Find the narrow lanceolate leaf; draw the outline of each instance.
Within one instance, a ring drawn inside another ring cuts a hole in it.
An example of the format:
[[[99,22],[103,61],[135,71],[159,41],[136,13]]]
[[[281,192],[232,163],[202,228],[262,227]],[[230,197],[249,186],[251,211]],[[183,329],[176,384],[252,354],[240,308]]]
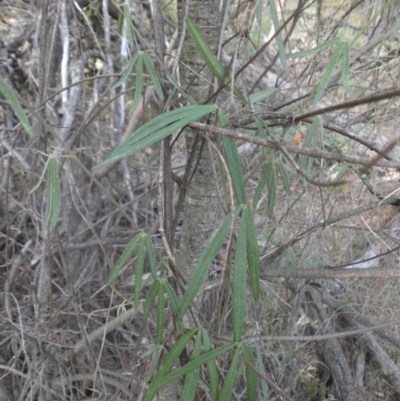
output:
[[[187,289],[182,300],[177,319],[182,319],[187,310],[198,292],[204,278],[207,273],[210,266],[220,248],[228,235],[231,222],[231,219],[238,215],[241,210],[241,206],[239,206],[234,215],[231,213],[227,215],[208,242],[203,252],[187,287]]]
[[[134,300],[134,304],[136,308],[138,307],[139,299],[141,291],[142,285],[142,281],[144,266],[145,253],[146,243],[146,234],[143,233],[139,234],[140,238],[135,269],[135,279]]]
[[[287,71],[287,67],[285,50],[281,32],[276,36],[276,40],[281,63],[284,71]],[[273,21],[275,31],[278,31],[280,29],[280,25],[276,6],[275,1],[276,0],[269,0],[271,16]]]
[[[124,83],[126,82],[134,67],[137,59],[138,57],[139,52],[138,52],[134,54],[134,55],[131,59],[123,75],[111,88],[111,89],[115,89],[120,86]]]
[[[214,360],[219,356],[227,352],[233,348],[238,345],[235,343],[229,343],[213,350],[213,351],[207,353],[202,355],[190,362],[184,366],[172,372],[168,375],[164,375],[160,378],[154,379],[150,387],[149,392],[151,392],[155,395],[159,389],[170,383],[191,372],[198,367],[208,363],[209,361]],[[145,397],[144,401],[150,401],[154,398],[147,398]],[[231,398],[227,398],[228,401]],[[195,330],[197,329],[193,329],[192,332]]]
[[[197,50],[214,76],[220,81],[225,81],[227,77],[226,71],[214,54],[198,28],[190,19],[186,19],[186,25],[190,36]],[[234,86],[234,93],[244,104],[248,104],[246,100],[242,93]]]
[[[159,285],[158,287],[157,302],[156,335],[156,341],[158,344],[162,344],[163,342],[164,329],[165,315],[165,306],[164,293],[164,289],[163,285]]]
[[[130,257],[133,252],[133,251],[140,239],[140,234],[138,234],[129,242],[122,254],[118,260],[115,266],[111,272],[106,282],[107,287],[108,286],[112,283],[126,263],[127,261]]]
[[[134,38],[130,13],[129,6],[128,4],[124,4],[123,9],[123,14],[126,25],[126,33],[128,42],[132,49],[135,45],[134,42]]]
[[[143,58],[144,52],[140,51],[138,55],[136,66],[135,92],[134,96],[130,110],[130,113],[133,113],[141,101],[143,88]]]
[[[60,182],[58,172],[58,166],[56,157],[52,154],[49,158],[47,169],[47,208],[44,226],[43,229],[45,231],[50,224],[51,229],[55,227],[59,216],[61,205],[60,186]]]
[[[146,382],[149,382],[154,373],[158,368],[159,364],[159,361],[164,350],[164,347],[161,345],[155,345],[148,351],[144,353],[141,357],[143,359],[147,357],[149,355],[153,354],[153,358],[152,359],[146,375]]]
[[[233,387],[234,387],[237,375],[237,369],[240,351],[241,347],[237,346],[235,353],[232,359],[230,367],[227,374],[222,388],[218,398],[218,401],[223,401],[230,400],[232,399],[232,395]]]
[[[284,166],[281,159],[280,158],[275,161],[275,165],[276,165],[283,182],[284,188],[287,194],[290,195],[291,193],[291,191],[288,177]]]
[[[154,246],[150,236],[146,235],[146,246],[148,258],[148,261],[150,266],[150,270],[153,280],[156,280],[157,276],[157,268],[155,254]]]
[[[313,121],[308,131],[303,144],[303,147],[307,148],[311,148],[315,147],[317,140],[317,136],[319,129],[321,125],[321,120],[320,116],[317,116]],[[300,166],[303,170],[305,169],[307,164],[311,159],[310,157],[306,156],[300,156],[299,164]],[[309,171],[308,174],[310,173]]]
[[[266,373],[262,354],[260,351],[259,347],[256,347],[256,351],[257,359],[256,364],[257,362],[257,368],[265,377]],[[270,400],[269,395],[269,390],[267,385],[265,381],[264,380],[260,380],[261,386],[261,396],[263,401],[266,401]]]
[[[199,368],[196,368],[191,372],[186,375],[182,391],[181,400],[190,401],[194,400],[195,395],[199,378]],[[202,335],[202,330],[200,330],[197,335],[196,338],[192,354],[190,360],[192,361],[199,357],[201,353]]]
[[[199,119],[212,112],[216,111],[217,105],[189,105],[163,114],[153,119],[144,125],[132,134],[119,146],[115,150],[106,160],[93,168],[96,169],[118,161],[140,150],[152,145],[179,130],[189,124]]]
[[[287,56],[290,58],[299,58],[308,56],[315,55],[321,51],[335,44],[340,40],[339,37],[337,37],[332,39],[322,43],[322,44],[311,49],[310,49],[300,52],[293,53]]]
[[[277,89],[275,88],[268,88],[270,89],[260,91],[255,93],[251,95],[249,99],[251,104],[253,104],[253,105],[265,99],[266,98],[271,96],[277,92]]]
[[[270,219],[273,215],[274,208],[276,195],[276,187],[274,165],[271,160],[268,160],[262,174],[254,196],[253,202],[253,206],[255,206],[259,200],[261,196],[264,189],[265,185],[267,185],[268,191],[268,216]]]
[[[239,203],[243,204],[246,202],[245,195],[245,183],[244,179],[242,166],[240,157],[237,148],[235,140],[224,136],[222,140],[227,161],[228,167],[231,177],[233,186]]]
[[[34,134],[31,126],[22,108],[20,103],[15,95],[13,91],[4,80],[0,76],[0,91],[4,96],[20,122],[30,137],[33,138]]]
[[[144,398],[144,401],[152,401],[155,396],[160,388],[182,376],[182,374],[171,380],[162,380],[172,375],[168,375],[168,374],[174,365],[186,346],[198,329],[195,328],[188,331],[180,337],[172,347],[168,353],[165,358],[163,367],[159,369],[154,378]],[[188,373],[186,371],[183,375]]]
[[[169,299],[174,317],[176,318],[176,317],[178,313],[180,305],[179,302],[176,292],[168,281],[163,281],[162,286],[163,284],[165,292],[168,296],[168,300]],[[176,320],[180,333],[183,333],[184,331],[183,321],[182,320],[178,320],[176,319]]]
[[[241,160],[237,149],[236,142],[231,138],[224,137],[222,138],[225,154],[227,159],[228,167],[231,177],[234,189],[239,203],[244,204],[245,202],[245,184],[241,162]],[[219,109],[217,115],[219,124],[223,128],[225,128],[230,124],[227,117],[223,110]]]
[[[252,213],[249,207],[243,208],[242,218],[246,219],[246,225],[247,231],[246,235],[247,247],[247,257],[249,272],[250,283],[254,300],[258,301],[260,293],[260,278],[259,255],[259,249],[258,245],[256,228],[254,222],[253,218]]]
[[[276,195],[276,185],[275,176],[274,165],[272,161],[268,161],[270,162],[267,162],[266,172],[267,178],[268,198],[268,217],[271,218],[273,217]]]
[[[250,368],[246,364],[246,375],[247,387],[246,385],[247,391],[247,397],[248,401],[256,401],[257,397],[257,374]],[[251,366],[255,367],[256,361],[253,350],[249,347],[243,343],[243,349],[242,349],[244,357],[248,361]]]
[[[232,296],[233,300],[233,341],[241,341],[242,332],[245,319],[246,307],[247,274],[247,221],[244,216],[245,210],[249,206],[244,206],[243,208],[239,231],[237,236],[233,277],[233,292]]]
[[[144,52],[143,59],[144,63],[147,71],[154,86],[156,93],[160,100],[164,100],[164,96],[161,85],[156,72],[153,64],[148,54]]]
[[[210,387],[211,396],[212,400],[216,400],[218,395],[218,381],[219,379],[215,359],[212,359],[207,362],[208,375]],[[212,352],[212,347],[207,330],[202,328],[203,336],[203,345],[205,353]]]
[[[147,320],[150,310],[150,309],[154,303],[156,296],[158,293],[158,287],[162,284],[160,284],[159,280],[155,281],[154,281],[149,290],[147,293],[143,308],[143,315],[145,320]]]
[[[350,54],[349,56],[350,51],[349,47],[349,43],[346,41],[347,42],[343,42],[342,57],[342,73],[343,85],[345,89],[346,95],[350,96],[351,94],[351,90],[349,82],[349,66]]]
[[[335,68],[338,62],[340,55],[342,52],[343,44],[339,43],[333,53],[330,59],[322,77],[317,87],[317,91],[313,100],[313,105],[316,105],[323,95],[325,90],[328,85]]]

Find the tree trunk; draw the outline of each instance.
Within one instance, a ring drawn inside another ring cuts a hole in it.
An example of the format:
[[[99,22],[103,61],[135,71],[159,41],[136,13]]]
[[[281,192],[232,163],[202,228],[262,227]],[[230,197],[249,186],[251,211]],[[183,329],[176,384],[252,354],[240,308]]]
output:
[[[180,256],[178,262],[178,267],[185,276],[189,280],[205,246],[215,229],[219,217],[218,210],[219,203],[217,193],[215,172],[218,167],[207,143],[199,136],[196,141],[197,132],[187,129],[186,136],[186,142],[188,166],[190,170],[188,187],[186,193]],[[180,81],[182,86],[198,104],[204,103],[209,96],[213,76],[198,53],[187,32],[180,59]],[[218,10],[218,4],[213,0],[191,0],[188,16],[198,27],[213,51],[217,51],[220,20]],[[185,1],[178,1],[178,8],[179,26],[182,27],[184,16]]]
[[[208,241],[216,228],[219,215],[218,210],[219,206],[217,190],[216,173],[218,166],[206,142],[193,130],[188,129],[185,135],[189,175],[189,184],[186,190],[183,225],[178,268],[185,278],[189,280]],[[213,76],[198,53],[187,32],[186,33],[179,64],[181,86],[188,91],[192,99],[199,104],[204,103],[208,98],[213,80]],[[188,16],[198,27],[213,51],[217,51],[220,21],[217,2],[213,0],[191,0]],[[179,401],[179,384],[175,382],[159,390],[159,401]],[[183,35],[185,0],[178,0],[178,15],[180,31],[180,35]],[[200,290],[197,299],[201,299],[202,295]]]

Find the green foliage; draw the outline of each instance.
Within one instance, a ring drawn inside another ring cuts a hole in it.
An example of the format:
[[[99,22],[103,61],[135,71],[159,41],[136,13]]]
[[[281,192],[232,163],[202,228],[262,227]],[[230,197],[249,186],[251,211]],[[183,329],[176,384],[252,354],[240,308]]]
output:
[[[48,227],[55,228],[59,215],[61,207],[61,196],[60,183],[58,171],[58,165],[56,157],[54,155],[50,155],[43,170],[42,175],[37,185],[29,192],[30,194],[34,192],[38,189],[44,178],[45,173],[47,172],[47,180],[46,182],[47,186],[46,190],[47,198],[47,206],[45,220],[43,226],[42,232],[44,233]]]
[[[25,114],[21,106],[21,105],[13,91],[4,80],[0,76],[0,91],[4,96],[17,117],[28,134],[31,138],[35,137],[33,131],[28,119]]]
[[[227,79],[227,74],[224,68],[218,60],[213,53],[211,49],[198,28],[190,19],[186,19],[186,25],[190,36],[194,43],[197,50],[214,76],[220,81],[225,83]],[[247,102],[245,98],[238,88],[234,87],[233,92],[246,106]],[[226,86],[230,89],[230,84]]]
[[[92,168],[97,169],[118,161],[135,153],[161,140],[178,131],[187,125],[199,119],[212,112],[217,110],[217,105],[189,105],[163,114],[155,118],[144,125],[132,134],[119,146],[112,153],[105,161]]]

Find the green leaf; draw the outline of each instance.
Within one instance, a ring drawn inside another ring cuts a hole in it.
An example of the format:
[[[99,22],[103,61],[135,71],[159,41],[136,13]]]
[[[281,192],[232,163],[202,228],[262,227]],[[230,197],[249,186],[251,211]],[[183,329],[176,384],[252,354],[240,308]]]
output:
[[[172,311],[175,318],[178,314],[178,313],[180,306],[179,304],[179,300],[175,291],[171,285],[168,281],[163,281],[163,285],[166,293],[167,293],[169,300],[171,304]],[[184,332],[184,328],[182,320],[178,320],[176,319],[180,332],[182,333]]]
[[[33,138],[34,134],[31,126],[22,108],[20,103],[15,95],[13,91],[4,80],[0,76],[0,91],[4,96],[20,122],[30,137]]]
[[[158,344],[162,344],[163,342],[164,327],[165,319],[165,306],[164,293],[164,289],[163,285],[160,284],[158,287],[157,302],[157,308],[156,329],[156,341]]]
[[[204,278],[207,273],[210,266],[220,248],[228,235],[232,218],[234,218],[241,212],[241,207],[240,205],[233,216],[231,213],[226,216],[208,242],[203,252],[192,276],[183,297],[177,319],[182,319],[187,310],[195,297],[196,296]]]
[[[216,400],[218,395],[218,382],[219,378],[218,373],[216,366],[215,359],[212,359],[207,362],[208,375],[210,384],[210,388],[211,396],[212,400]],[[212,347],[207,330],[202,328],[203,338],[203,344],[205,353],[212,351]]]
[[[109,286],[115,279],[130,257],[134,250],[137,244],[140,240],[140,234],[138,234],[130,241],[124,250],[122,254],[118,260],[115,266],[111,272],[106,282],[106,285]]]
[[[158,287],[161,285],[159,280],[156,281],[154,281],[150,287],[149,291],[147,292],[146,297],[143,308],[143,315],[145,320],[147,320],[150,310],[150,309],[154,302],[157,294],[159,290],[158,291]]]
[[[247,248],[247,258],[249,270],[250,283],[254,300],[258,301],[260,293],[260,277],[259,254],[259,249],[256,229],[253,218],[252,213],[249,207],[243,208],[242,218],[246,220],[246,226],[247,230],[246,234]]]
[[[247,397],[248,401],[257,401],[257,374],[251,369],[246,365]],[[251,348],[244,344],[242,349],[243,353],[246,360],[255,368],[256,360],[253,351]]]
[[[230,367],[227,374],[222,388],[218,398],[218,401],[222,401],[231,400],[232,398],[232,393],[234,385],[236,380],[237,374],[237,369],[240,351],[241,347],[237,346],[235,353],[232,359]]]
[[[185,21],[190,36],[197,50],[202,58],[205,62],[207,66],[215,77],[220,81],[224,82],[227,77],[226,71],[217,58],[216,58],[208,44],[202,35],[201,31],[198,28],[191,19],[186,19]],[[247,101],[241,92],[234,86],[234,94],[247,106]],[[227,85],[229,89],[231,85]]]
[[[136,52],[131,59],[123,75],[111,88],[111,90],[115,89],[120,86],[127,81],[127,80],[133,69],[135,64],[138,57],[139,52]]]
[[[168,353],[165,358],[163,367],[159,369],[154,378],[144,398],[144,401],[152,401],[159,389],[180,377],[181,375],[179,375],[175,378],[173,377],[170,381],[169,379],[173,374],[168,374],[192,337],[199,329],[195,328],[188,331],[181,336],[172,347]],[[185,371],[182,375],[187,374],[189,372]],[[187,367],[190,363],[184,366]]]
[[[335,50],[334,50],[322,77],[317,87],[316,93],[313,101],[313,105],[316,105],[323,95],[325,90],[327,87],[339,59],[343,47],[342,43],[339,43]]]
[[[275,41],[276,40],[281,63],[282,67],[285,72],[287,71],[287,67],[285,50],[283,41],[281,33],[277,33]],[[280,25],[277,10],[275,3],[275,0],[269,0],[270,7],[270,11],[274,26],[275,32],[279,31],[280,27]]]
[[[127,27],[126,31],[127,35],[127,39],[130,46],[133,48],[135,47],[134,38],[132,27],[130,12],[129,7],[127,3],[125,3],[123,7],[123,13],[124,17]]]
[[[130,110],[130,114],[132,114],[139,104],[142,98],[143,86],[143,58],[144,52],[140,51],[138,55],[136,66],[135,92],[134,96]]]
[[[181,399],[186,401],[190,401],[194,400],[197,386],[199,378],[199,368],[196,368],[191,372],[186,375],[182,391]],[[199,357],[201,353],[202,333],[202,329],[197,334],[194,346],[192,355],[190,359],[192,361]]]
[[[189,105],[158,116],[141,127],[127,138],[121,145],[117,147],[111,155],[103,162],[92,169],[97,169],[118,161],[140,150],[152,145],[179,130],[189,124],[218,109],[216,105]]]
[[[189,373],[198,367],[205,364],[210,361],[213,360],[220,355],[225,353],[236,346],[236,343],[229,343],[213,350],[207,353],[202,355],[184,366],[172,372],[168,375],[163,375],[160,379],[154,380],[150,387],[149,392],[154,393],[153,397],[159,389],[170,383],[175,380]],[[145,397],[144,401],[150,401],[154,398],[147,398]],[[193,329],[192,332],[194,333],[196,329]],[[181,354],[179,352],[178,356]]]
[[[45,220],[43,227],[43,232],[47,229],[49,224],[52,229],[55,227],[59,216],[61,205],[60,186],[60,182],[58,172],[58,166],[56,157],[50,154],[47,167],[47,208]]]
[[[35,192],[40,186],[44,179],[46,173],[50,158],[49,157],[45,165],[41,176],[37,184],[30,190],[28,194],[31,194]]]
[[[228,166],[229,171],[231,176],[233,185],[238,201],[243,204],[245,203],[245,185],[242,166],[240,157],[237,148],[235,140],[233,138],[223,137],[222,139]],[[219,124],[223,128],[227,127],[229,124],[227,117],[223,110],[219,109],[217,115]]]
[[[267,139],[266,129],[265,128],[262,122],[258,117],[254,117],[254,119],[257,129],[257,133],[259,137],[263,139]]]
[[[265,369],[262,355],[259,348],[260,347],[256,347],[257,363],[257,369],[266,377],[266,373]],[[269,401],[270,399],[269,394],[268,387],[265,381],[264,380],[260,380],[261,386],[261,394],[263,401]]]
[[[275,162],[283,182],[284,187],[287,194],[289,195],[291,194],[291,190],[288,177],[285,169],[281,159],[279,157]]]
[[[256,206],[261,196],[263,190],[266,184],[268,189],[268,217],[272,219],[274,209],[276,193],[275,173],[274,168],[274,163],[269,159],[266,163],[266,166],[262,174],[254,196],[253,202],[253,206]]]
[[[247,300],[246,294],[247,286],[247,221],[245,217],[244,218],[245,211],[248,207],[246,204],[243,208],[239,231],[237,237],[234,265],[233,278],[233,291],[232,295],[233,303],[233,341],[240,341],[241,339],[243,327],[245,321],[245,317]]]
[[[346,40],[346,42],[343,42],[342,57],[342,73],[343,85],[345,89],[346,95],[349,96],[351,95],[351,90],[349,82],[349,67],[350,53],[349,44]]]
[[[142,281],[144,266],[145,251],[146,241],[146,234],[143,233],[139,234],[140,238],[135,269],[135,281],[134,300],[134,304],[137,309],[139,303],[139,299],[142,287]]]
[[[239,203],[243,204],[246,202],[245,195],[245,185],[242,166],[241,161],[237,147],[234,139],[223,136],[222,140],[227,161],[228,167],[231,177],[233,186]]]
[[[157,268],[155,254],[154,246],[150,236],[146,235],[146,246],[148,258],[148,260],[150,267],[151,274],[154,280],[158,279],[157,278]]]
[[[271,96],[277,92],[277,89],[275,88],[270,88],[266,90],[262,90],[251,95],[249,99],[251,104],[253,105],[265,99],[266,98]]]
[[[338,36],[321,44],[311,49],[300,52],[293,53],[288,55],[289,58],[297,58],[304,57],[312,55],[315,55],[321,51],[335,44],[340,40]]]
[[[143,58],[146,68],[147,71],[154,86],[156,93],[161,101],[164,99],[164,96],[162,88],[156,72],[153,64],[148,54],[144,52]]]
[[[273,217],[276,195],[276,185],[275,176],[274,165],[272,161],[269,161],[266,168],[267,176],[268,199],[268,217],[271,218]]]
[[[305,148],[311,148],[315,147],[317,138],[318,131],[322,121],[320,117],[321,116],[317,116],[313,121],[308,131],[304,141],[303,146]],[[307,163],[312,162],[312,158],[305,156],[301,155],[299,160],[299,164],[302,169],[306,168]],[[310,172],[307,173],[310,174]]]
[[[143,359],[149,355],[153,354],[154,353],[151,363],[146,375],[147,377],[147,382],[150,380],[154,373],[158,368],[158,364],[162,354],[165,348],[161,345],[155,345],[148,351],[143,354],[141,358]]]

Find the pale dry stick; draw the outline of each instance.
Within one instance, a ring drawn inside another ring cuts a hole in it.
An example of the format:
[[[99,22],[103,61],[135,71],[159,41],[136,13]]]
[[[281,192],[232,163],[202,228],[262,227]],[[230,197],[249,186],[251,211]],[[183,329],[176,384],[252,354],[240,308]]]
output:
[[[62,48],[61,73],[61,84],[63,89],[68,86],[68,75],[69,55],[69,51],[70,43],[69,36],[68,21],[67,2],[66,0],[62,0],[61,9],[61,13],[60,17],[61,23],[60,29],[62,44]],[[68,90],[62,90],[62,103],[64,110],[68,102],[69,95]]]
[[[295,342],[304,342],[323,341],[336,338],[343,338],[345,337],[363,334],[377,330],[387,327],[400,324],[400,319],[396,320],[366,327],[340,332],[325,334],[319,334],[312,336],[301,335],[281,336],[274,336],[251,337],[243,340],[246,344],[250,345],[258,342],[260,339],[265,342],[272,341]],[[226,337],[220,336],[219,339],[230,342],[233,340]]]
[[[87,342],[91,343],[97,340],[101,339],[108,333],[114,330],[123,324],[125,321],[133,319],[135,315],[139,313],[137,309],[133,308],[125,312],[117,316],[117,317],[103,325],[89,334],[86,339],[83,339],[77,342],[72,350],[67,350],[62,356],[62,360],[66,361],[70,360],[71,355],[75,355],[81,351],[87,346]]]
[[[195,130],[200,130],[206,132],[212,132],[218,135],[226,136],[231,138],[240,140],[257,145],[273,149],[278,149],[282,146],[284,146],[286,150],[292,153],[330,160],[334,160],[340,162],[344,162],[366,166],[371,166],[372,161],[375,166],[400,169],[400,162],[398,163],[390,161],[381,160],[373,161],[375,159],[366,158],[362,157],[345,155],[340,153],[333,153],[312,149],[302,148],[295,145],[292,145],[283,141],[273,140],[272,139],[266,140],[237,132],[232,132],[228,130],[207,124],[195,122],[188,125]]]

